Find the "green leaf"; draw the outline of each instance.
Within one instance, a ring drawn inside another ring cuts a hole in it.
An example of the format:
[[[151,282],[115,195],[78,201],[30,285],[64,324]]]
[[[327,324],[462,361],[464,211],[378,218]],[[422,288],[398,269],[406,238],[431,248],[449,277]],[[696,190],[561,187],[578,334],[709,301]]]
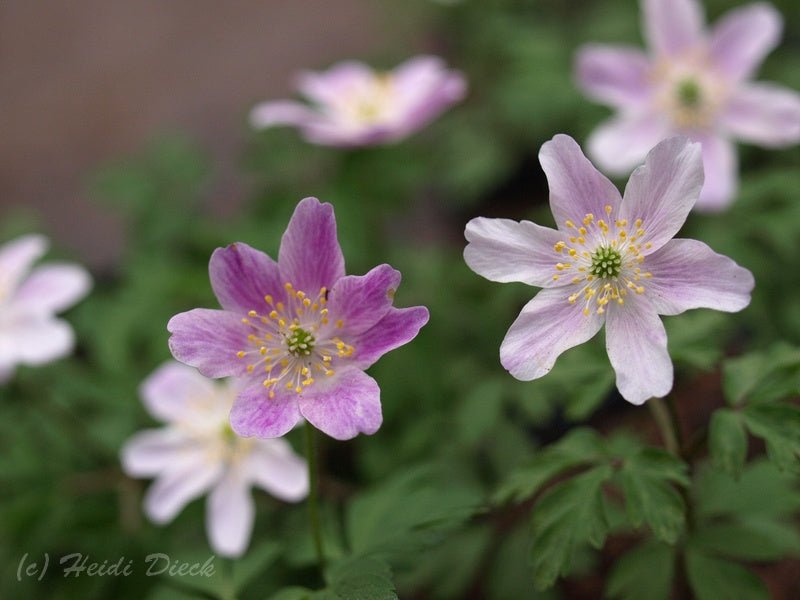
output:
[[[800,349],[781,343],[774,346],[767,351],[752,353],[726,361],[723,367],[723,391],[728,402],[733,405],[742,405],[745,401],[756,402],[767,402],[781,399],[800,393]]]
[[[281,551],[281,544],[268,540],[251,550],[242,558],[234,562],[232,573],[233,581],[237,592],[246,587],[250,581],[260,573],[268,568],[277,558]]]
[[[800,407],[788,404],[758,404],[745,407],[743,416],[748,428],[753,435],[764,439],[767,444],[769,458],[782,470],[791,470],[796,471],[800,465],[798,458],[800,454]]]
[[[337,597],[343,600],[397,600],[397,596],[392,579],[391,569],[387,563],[374,557],[359,557],[343,560],[333,565],[328,572],[329,588]]]
[[[317,593],[309,589],[295,586],[284,588],[269,597],[269,600],[316,600]]]
[[[538,454],[527,464],[514,471],[495,493],[492,500],[496,504],[522,501],[535,495],[545,483],[557,475],[572,468],[587,464],[594,464],[603,458],[602,440],[596,432],[585,427],[571,431],[557,442]]]
[[[667,452],[655,449],[646,449],[626,460],[620,472],[628,516],[632,524],[638,528],[645,521],[659,539],[670,544],[674,544],[683,530],[685,523],[685,504],[682,497],[672,484],[687,485],[686,472],[686,465],[681,461]]]
[[[692,544],[710,553],[745,561],[776,561],[788,555],[800,555],[800,532],[791,524],[768,518],[761,517],[735,522],[714,522],[703,524],[692,536]]]
[[[608,525],[604,509],[602,486],[614,473],[611,467],[603,464],[552,487],[533,508],[533,535],[532,556],[535,584],[540,588],[546,588],[552,585],[559,576],[568,572],[577,548],[588,543],[597,548],[602,546],[608,531]]]
[[[673,548],[667,545],[651,540],[635,547],[620,558],[615,564],[610,574],[606,588],[607,596],[624,600],[668,600],[671,590],[674,568],[675,552]]]
[[[686,555],[686,565],[689,582],[697,600],[718,600],[725,598],[740,600],[769,600],[769,593],[763,581],[747,569],[735,563],[706,554],[700,550],[689,546]]]
[[[719,409],[712,414],[709,429],[709,447],[714,466],[735,477],[739,476],[746,460],[747,450],[747,435],[740,415],[729,409]]]

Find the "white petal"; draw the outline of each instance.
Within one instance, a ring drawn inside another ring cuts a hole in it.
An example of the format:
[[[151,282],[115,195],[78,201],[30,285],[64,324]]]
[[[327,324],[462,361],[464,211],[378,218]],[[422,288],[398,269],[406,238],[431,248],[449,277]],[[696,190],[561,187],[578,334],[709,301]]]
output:
[[[44,236],[33,234],[17,238],[0,247],[0,299],[10,297],[16,289],[20,282],[30,269],[35,261],[47,251],[48,241]]]
[[[645,254],[653,252],[662,246],[680,230],[697,199],[703,184],[703,165],[700,144],[690,142],[687,138],[677,137],[663,141],[648,153],[644,164],[633,172],[626,187],[619,216],[632,224],[638,219],[642,219],[645,233],[639,237],[637,244],[641,245]]]
[[[653,397],[663,397],[671,390],[673,382],[673,368],[667,348],[667,336],[662,322],[655,309],[645,296],[637,296],[629,295],[624,305],[609,304],[606,323],[606,345],[610,361],[616,373],[616,385],[624,399],[638,405]]]
[[[640,49],[627,47],[590,44],[580,47],[576,61],[576,76],[578,83],[589,97],[613,106],[628,108],[641,106],[649,100],[652,94],[649,59]]]
[[[61,320],[30,315],[8,314],[0,323],[0,364],[8,367],[18,364],[24,364],[34,366],[42,365],[67,355],[72,349],[74,342],[74,335],[68,324]]]
[[[768,147],[782,147],[800,142],[800,94],[787,88],[767,83],[755,83],[740,86],[728,103],[721,116],[721,124],[728,132],[745,141]]]
[[[237,469],[230,469],[217,484],[209,496],[207,504],[206,519],[206,526],[211,546],[216,553],[229,557],[238,557],[244,553],[249,543],[253,527],[255,515],[255,508],[248,483]]]
[[[465,237],[469,242],[464,251],[464,258],[468,266],[476,273],[492,281],[503,282],[521,282],[540,287],[551,287],[554,282],[552,277],[555,272],[555,266],[563,257],[552,248],[556,243],[564,240],[564,235],[556,230],[540,226],[528,221],[517,222],[507,219],[497,219],[478,217],[470,221],[466,226]]]
[[[183,422],[201,424],[205,427],[222,427],[227,423],[227,418],[235,394],[225,392],[225,387],[216,384],[192,368],[175,361],[170,361],[163,364],[141,384],[140,393],[144,404],[150,414],[161,421],[178,423]]]
[[[222,473],[222,462],[215,460],[210,460],[208,454],[198,447],[192,451],[187,451],[181,454],[179,461],[173,464],[169,470],[164,472],[149,488],[145,497],[145,511],[150,519],[159,524],[171,521],[188,502],[202,495],[216,483]]]
[[[671,135],[669,125],[662,115],[643,113],[639,114],[625,114],[609,119],[593,131],[587,142],[588,151],[593,161],[604,171],[613,175],[624,175],[643,162],[649,151],[661,141]]]
[[[592,310],[588,316],[583,314],[583,305],[579,303],[570,304],[568,298],[573,289],[557,288],[542,290],[523,308],[519,316],[511,326],[500,347],[500,359],[502,364],[515,378],[526,381],[541,377],[551,370],[558,356],[566,350],[589,340],[599,331],[604,321],[603,317]]]
[[[700,43],[703,38],[704,19],[701,4],[696,0],[644,0],[642,4],[644,30],[651,50],[657,55],[676,55]]]
[[[705,175],[705,182],[695,207],[698,212],[716,212],[727,208],[733,201],[738,185],[738,162],[735,145],[729,140],[717,135],[706,135],[700,139],[703,149],[703,164]]]
[[[21,284],[14,296],[13,302],[31,312],[46,313],[54,313],[62,311],[70,307],[87,294],[91,286],[91,278],[86,270],[76,265],[60,264],[50,264],[35,268],[30,276]]]
[[[646,295],[660,315],[673,315],[695,308],[708,308],[729,312],[738,312],[749,304],[754,282],[752,273],[736,264],[732,259],[716,253],[703,242],[687,239],[673,239],[655,253],[647,257],[643,267],[654,275],[646,284]]]
[[[246,461],[246,468],[250,480],[276,498],[290,502],[296,502],[306,497],[308,493],[309,483],[307,465],[305,459],[296,454],[286,440],[279,438],[271,439],[255,440],[251,452]]]
[[[709,39],[709,54],[714,66],[723,71],[728,78],[741,81],[752,75],[767,55],[779,42],[782,29],[782,17],[775,8],[766,3],[754,3],[734,9],[726,14],[715,24]]]
[[[121,451],[121,462],[124,471],[131,477],[149,477],[157,475],[163,471],[169,470],[171,466],[181,462],[183,453],[192,451],[193,443],[186,435],[173,428],[163,428],[161,429],[150,429],[138,432],[125,443]]]

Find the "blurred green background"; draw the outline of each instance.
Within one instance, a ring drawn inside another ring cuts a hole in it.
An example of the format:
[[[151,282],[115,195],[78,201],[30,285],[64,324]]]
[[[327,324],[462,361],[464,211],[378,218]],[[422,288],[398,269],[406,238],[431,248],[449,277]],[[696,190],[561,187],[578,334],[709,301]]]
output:
[[[210,554],[203,526],[204,501],[195,501],[165,528],[147,523],[140,509],[147,483],[125,478],[117,462],[120,445],[134,432],[154,425],[139,401],[137,386],[168,357],[166,323],[172,315],[193,307],[215,307],[206,268],[213,249],[239,239],[276,256],[279,240],[296,202],[308,195],[334,204],[348,273],[360,274],[385,261],[404,273],[396,305],[428,305],[432,318],[415,342],[386,356],[369,372],[381,385],[385,424],[376,435],[344,443],[322,442],[322,491],[329,550],[343,558],[370,550],[391,566],[400,598],[534,598],[659,597],[654,577],[671,559],[610,500],[610,538],[602,551],[581,546],[570,561],[569,576],[547,592],[535,591],[531,569],[530,502],[515,506],[491,500],[501,483],[578,424],[623,435],[607,453],[659,442],[646,410],[627,405],[616,392],[601,337],[566,353],[549,376],[533,383],[515,382],[499,364],[498,349],[506,329],[536,290],[520,284],[494,285],[471,272],[462,261],[464,223],[474,216],[501,216],[551,225],[546,183],[536,158],[541,143],[562,131],[582,142],[608,111],[581,97],[573,82],[572,61],[576,47],[590,41],[641,45],[638,5],[634,0],[466,0],[454,3],[409,0],[342,7],[354,21],[338,23],[337,2],[326,3],[323,13],[301,12],[288,32],[280,19],[262,24],[263,36],[277,35],[283,45],[305,46],[303,19],[338,29],[306,55],[313,69],[353,56],[387,69],[418,52],[438,53],[469,78],[469,98],[426,129],[396,146],[348,151],[308,146],[290,129],[248,133],[244,115],[268,83],[259,68],[280,60],[243,45],[241,65],[251,86],[226,101],[237,116],[218,137],[169,124],[125,157],[105,158],[80,178],[85,191],[73,215],[66,200],[54,222],[45,202],[21,209],[19,196],[4,208],[3,239],[31,230],[44,230],[57,240],[52,256],[80,258],[94,266],[95,292],[67,315],[79,338],[76,356],[39,369],[23,368],[0,392],[0,598],[140,598],[231,597],[268,598],[286,586],[320,587],[303,506],[287,506],[256,492],[258,513],[251,549],[240,561],[217,560],[218,575],[209,579],[144,576],[144,556],[159,551],[183,561],[204,561]],[[800,197],[800,148],[771,151],[741,145],[741,188],[734,206],[721,216],[692,215],[680,236],[701,239],[754,272],[757,283],[751,306],[736,316],[702,311],[665,319],[676,372],[675,394],[686,433],[701,432],[719,407],[766,403],[792,406],[800,391]],[[738,562],[701,564],[718,578],[711,593],[741,576],[741,563],[760,579],[751,589],[778,598],[800,598],[796,432],[785,433],[788,450],[772,439],[769,463],[761,456],[773,430],[750,429],[749,461],[738,481],[710,468],[702,442],[691,456],[698,510],[712,523],[761,522],[715,540]],[[64,578],[54,566],[42,580],[16,576],[21,558],[52,560],[77,551],[96,561],[134,560],[134,576]],[[783,44],[767,58],[759,77],[800,90],[800,4],[783,0],[774,3],[786,18]],[[70,147],[49,147],[53,162],[29,165],[43,181],[70,162]],[[213,121],[221,104],[190,107],[196,122]],[[34,69],[18,56],[4,63],[3,72],[24,80],[16,69]],[[235,35],[237,22],[215,4],[219,28]],[[709,21],[736,5],[728,1],[705,2]],[[289,75],[284,64],[263,69],[287,80],[271,92],[286,94]],[[168,89],[151,89],[138,100],[155,103]],[[129,128],[112,114],[95,126]],[[69,85],[50,98],[52,103],[69,103]],[[182,52],[177,42],[162,47],[168,55]],[[653,595],[635,595],[648,580]]]

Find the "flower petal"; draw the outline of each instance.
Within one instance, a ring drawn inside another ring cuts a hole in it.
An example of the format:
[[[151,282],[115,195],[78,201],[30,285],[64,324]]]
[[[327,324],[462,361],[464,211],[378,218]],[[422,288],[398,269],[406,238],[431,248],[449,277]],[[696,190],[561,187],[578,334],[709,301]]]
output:
[[[709,42],[709,53],[712,63],[721,70],[732,80],[739,81],[746,79],[753,74],[770,51],[776,47],[781,37],[783,23],[780,13],[768,3],[754,3],[734,9],[725,14],[714,26],[711,32]]]
[[[583,314],[582,304],[572,304],[567,300],[571,292],[562,288],[542,290],[525,306],[508,331],[500,347],[500,362],[515,378],[525,381],[536,379],[545,375],[552,369],[558,356],[568,349],[585,342],[592,338],[602,326],[604,318],[593,311],[588,315]]]
[[[680,230],[697,199],[703,184],[703,166],[701,145],[683,137],[675,137],[661,142],[647,154],[644,165],[637,168],[631,176],[625,189],[623,202],[619,213],[621,218],[633,223],[638,219],[642,219],[645,232],[636,242],[643,247],[643,254],[654,252],[668,241]]]
[[[275,497],[288,502],[296,502],[308,496],[309,484],[308,473],[306,461],[295,453],[287,441],[282,439],[273,439],[257,440],[250,453],[247,460],[247,469],[251,481]]]
[[[643,0],[642,6],[643,14],[643,29],[651,51],[656,55],[675,55],[702,42],[703,35],[704,19],[701,4],[696,0]]]
[[[394,292],[400,284],[401,273],[384,263],[374,268],[364,276],[344,276],[336,282],[330,292],[328,306],[332,318],[344,321],[344,327],[349,334],[357,335],[372,327],[386,315],[392,305]]]
[[[646,294],[659,314],[674,315],[690,309],[706,308],[735,313],[745,308],[750,302],[750,295],[754,285],[753,275],[750,271],[736,264],[732,259],[716,253],[704,243],[689,239],[672,239],[658,251],[647,257],[646,269],[654,275],[646,286]]]
[[[182,453],[178,462],[174,463],[169,470],[163,473],[148,490],[145,496],[145,512],[152,521],[161,524],[171,521],[188,502],[202,495],[216,483],[223,471],[222,463],[217,461],[209,463],[206,449],[198,445],[193,450]]]
[[[321,381],[311,386],[300,395],[299,402],[300,411],[309,423],[328,435],[339,440],[351,439],[360,433],[371,435],[378,430],[382,422],[382,416],[380,400],[380,390],[377,382],[357,368],[350,368],[339,372],[329,381]]]
[[[173,422],[210,421],[219,425],[224,424],[230,407],[224,401],[213,382],[200,374],[194,369],[178,362],[169,361],[161,366],[144,381],[140,388],[140,395],[147,410],[155,418],[165,422]]]
[[[800,94],[787,88],[767,83],[742,84],[729,101],[721,117],[721,125],[735,136],[745,141],[768,147],[779,147],[800,143]]]
[[[627,114],[609,119],[594,130],[587,141],[588,152],[594,162],[604,171],[613,175],[624,175],[643,162],[648,152],[661,141],[671,135],[669,125],[661,115],[643,113],[639,114]]]
[[[298,204],[282,238],[278,261],[280,272],[286,282],[291,282],[295,288],[314,296],[323,287],[332,288],[334,283],[345,274],[344,259],[337,237],[336,224],[333,208],[329,203],[322,204],[315,198],[306,198]]]
[[[238,469],[229,469],[216,485],[207,500],[206,521],[206,528],[211,546],[215,553],[229,557],[239,557],[245,552],[251,537],[255,516],[255,507],[248,482]]]
[[[662,322],[655,309],[645,296],[630,296],[624,305],[613,305],[609,307],[606,323],[606,345],[610,361],[616,373],[616,385],[622,396],[631,403],[639,405],[653,397],[663,397],[671,390],[673,382],[673,368],[667,348],[667,336]]]
[[[0,298],[10,296],[31,268],[34,262],[46,252],[48,247],[48,241],[43,235],[31,234],[14,239],[0,247]]]
[[[243,376],[246,372],[246,362],[238,358],[236,353],[248,346],[247,336],[250,329],[242,323],[240,316],[228,311],[205,309],[194,309],[187,312],[181,313],[171,318],[167,325],[168,331],[172,334],[168,343],[173,356],[179,361],[196,368],[205,376],[215,378],[230,376]]]
[[[42,365],[68,355],[74,346],[74,333],[67,323],[59,319],[47,318],[36,315],[27,315],[23,314],[9,317],[0,327],[0,365],[9,368],[21,363],[32,366]]]
[[[254,129],[262,129],[277,126],[297,126],[301,127],[320,120],[321,116],[311,108],[299,102],[280,100],[260,103],[250,111],[249,122]]]
[[[722,210],[731,204],[738,186],[738,162],[735,145],[729,140],[717,135],[709,134],[701,138],[705,177],[705,181],[695,209],[701,212],[713,212]]]
[[[619,206],[620,200],[619,190],[604,176],[600,173],[584,155],[576,141],[565,134],[558,134],[542,146],[539,155],[539,159],[548,181],[550,193],[550,206],[559,229],[566,230],[565,221],[571,220],[576,223],[582,220],[586,214],[603,215],[605,206],[610,205],[615,208]]]
[[[351,362],[360,369],[366,369],[377,361],[382,355],[403,345],[414,339],[420,330],[429,320],[428,308],[421,306],[400,309],[391,307],[386,315],[376,325],[352,340],[355,349]]]
[[[303,71],[297,76],[296,87],[304,96],[320,105],[338,102],[354,88],[370,85],[375,74],[367,65],[357,61],[344,61],[334,65],[324,72]]]
[[[223,309],[235,312],[246,313],[251,310],[256,310],[261,313],[266,312],[265,295],[271,295],[275,302],[285,300],[285,291],[277,263],[267,255],[241,242],[237,242],[226,247],[216,249],[212,255],[209,265],[209,272],[212,288]]]
[[[292,429],[300,419],[300,412],[297,405],[297,394],[292,391],[287,391],[279,387],[275,387],[275,397],[269,398],[269,391],[262,384],[254,384],[241,391],[235,400],[230,413],[230,424],[235,433],[243,437],[273,438],[282,436]]]
[[[151,477],[167,471],[182,460],[186,452],[192,452],[194,442],[182,432],[174,428],[146,429],[137,433],[124,443],[121,452],[121,464],[126,474],[132,477]]]
[[[623,108],[640,107],[650,99],[652,92],[649,75],[650,62],[647,56],[637,48],[590,44],[582,47],[578,50],[576,62],[576,76],[578,84],[589,97],[612,106]]]
[[[86,295],[91,287],[91,278],[85,269],[76,265],[50,263],[44,266],[37,267],[25,281],[19,287],[13,301],[27,311],[48,314],[59,312],[70,307]]]
[[[492,281],[501,282],[520,282],[541,287],[553,287],[556,282],[552,278],[555,271],[555,264],[561,259],[561,255],[554,250],[554,245],[565,238],[561,232],[526,221],[517,222],[512,220],[480,217],[471,220],[466,226],[465,237],[469,242],[464,251],[465,262],[474,272]]]

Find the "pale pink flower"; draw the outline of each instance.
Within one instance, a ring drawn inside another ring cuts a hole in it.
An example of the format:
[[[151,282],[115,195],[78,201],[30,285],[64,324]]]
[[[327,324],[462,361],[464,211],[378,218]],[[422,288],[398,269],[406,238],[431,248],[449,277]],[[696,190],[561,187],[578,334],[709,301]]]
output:
[[[431,56],[421,56],[409,60],[389,72],[377,72],[361,62],[349,61],[338,63],[325,72],[302,72],[297,79],[297,89],[311,104],[288,100],[266,102],[258,105],[251,111],[250,122],[257,129],[282,125],[297,127],[308,141],[318,144],[345,147],[354,147],[391,143],[406,137],[425,126],[450,106],[464,98],[467,83],[459,72],[448,70],[441,59]]]
[[[635,405],[667,394],[673,385],[673,368],[667,348],[667,336],[659,315],[675,315],[693,308],[710,308],[734,313],[748,306],[754,282],[750,272],[696,240],[672,239],[684,223],[704,184],[700,145],[685,138],[672,138],[658,144],[647,156],[644,165],[633,171],[622,198],[615,186],[592,165],[572,138],[559,134],[542,146],[539,157],[550,186],[550,204],[558,229],[551,229],[523,220],[476,218],[468,223],[465,233],[468,243],[463,256],[471,269],[490,280],[501,282],[521,282],[544,288],[527,304],[509,330],[500,348],[500,363],[519,380],[533,380],[549,373],[560,353],[591,338],[606,324],[606,349],[622,396]]]
[[[255,507],[249,488],[257,486],[283,501],[297,502],[308,494],[308,476],[304,459],[295,454],[285,439],[258,440],[240,438],[229,429],[228,416],[237,391],[231,381],[216,383],[204,377],[191,368],[175,362],[164,364],[142,383],[140,392],[144,405],[153,417],[166,423],[166,427],[136,433],[123,447],[121,455],[124,471],[132,477],[156,477],[145,498],[145,512],[152,521],[161,524],[171,521],[189,501],[207,493],[206,527],[211,547],[220,555],[237,556],[243,554],[249,544],[255,517]]]
[[[38,366],[69,355],[74,345],[74,333],[66,322],[57,318],[56,314],[69,308],[86,295],[91,287],[91,278],[86,270],[77,265],[62,263],[51,263],[33,268],[33,263],[47,252],[48,243],[46,238],[40,235],[26,235],[0,246],[0,382],[9,380],[18,365]]]
[[[649,47],[649,53],[625,46],[587,45],[579,51],[576,63],[578,83],[587,95],[616,109],[617,114],[593,133],[588,142],[589,155],[604,171],[618,175],[626,173],[642,161],[649,150],[661,140],[676,134],[685,135],[702,144],[705,169],[705,185],[696,206],[698,210],[721,210],[731,203],[738,186],[737,157],[734,139],[771,148],[792,145],[800,142],[800,94],[775,84],[750,81],[763,59],[779,42],[782,26],[781,15],[768,3],[756,3],[732,10],[721,18],[709,31],[705,31],[702,7],[697,0],[642,0],[645,36]]]

